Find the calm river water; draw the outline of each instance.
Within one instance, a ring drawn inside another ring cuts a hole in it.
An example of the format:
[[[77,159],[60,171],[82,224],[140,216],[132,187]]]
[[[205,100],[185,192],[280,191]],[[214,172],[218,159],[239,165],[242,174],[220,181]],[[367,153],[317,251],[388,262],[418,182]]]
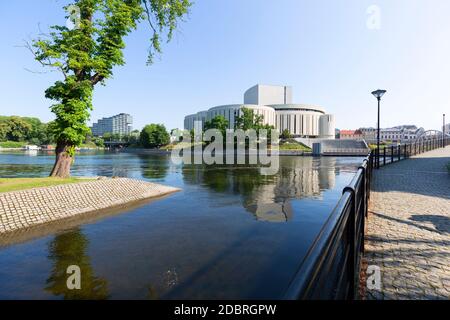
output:
[[[85,153],[77,156],[72,175],[121,176],[143,179],[182,188],[181,192],[119,212],[104,213],[101,219],[47,231],[35,238],[16,243],[14,239],[0,239],[0,299],[130,299],[158,299],[281,298],[309,247],[340,197],[342,190],[351,180],[363,158],[309,157],[281,157],[279,174],[270,177],[260,176],[258,168],[245,166],[233,167],[227,166],[173,165],[169,156],[119,153]],[[52,154],[0,153],[0,177],[45,176],[49,173],[54,159]],[[66,286],[66,270],[69,265],[79,265],[82,273],[82,290],[68,290]]]

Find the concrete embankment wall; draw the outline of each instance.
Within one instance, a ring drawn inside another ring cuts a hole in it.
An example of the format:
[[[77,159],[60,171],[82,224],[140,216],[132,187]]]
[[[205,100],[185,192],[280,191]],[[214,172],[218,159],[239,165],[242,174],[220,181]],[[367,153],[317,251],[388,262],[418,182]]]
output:
[[[161,196],[175,192],[179,189],[143,181],[124,178],[107,179],[41,188],[12,192],[0,193],[0,234],[76,216],[82,214],[117,206],[149,198]]]
[[[355,155],[366,156],[369,152],[368,146],[364,140],[347,140],[325,140],[318,143],[313,143],[313,155],[333,155],[337,156],[342,155]]]

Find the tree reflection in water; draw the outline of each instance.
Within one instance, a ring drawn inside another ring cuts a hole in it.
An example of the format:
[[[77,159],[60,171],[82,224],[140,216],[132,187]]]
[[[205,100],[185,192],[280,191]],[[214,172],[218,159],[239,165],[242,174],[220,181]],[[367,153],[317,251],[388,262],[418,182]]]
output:
[[[163,179],[167,176],[170,166],[170,155],[152,155],[151,157],[147,155],[138,155],[141,161],[142,177],[149,179]]]
[[[100,300],[108,298],[108,289],[106,279],[94,276],[94,271],[91,265],[90,257],[86,253],[89,241],[78,228],[56,236],[49,244],[49,254],[48,258],[53,262],[51,273],[47,281],[47,285],[45,289],[56,296],[60,296],[64,299],[71,299],[80,300],[85,299]],[[66,281],[71,274],[67,274],[67,268],[71,265],[76,265],[80,267],[81,273],[81,290],[69,290]]]

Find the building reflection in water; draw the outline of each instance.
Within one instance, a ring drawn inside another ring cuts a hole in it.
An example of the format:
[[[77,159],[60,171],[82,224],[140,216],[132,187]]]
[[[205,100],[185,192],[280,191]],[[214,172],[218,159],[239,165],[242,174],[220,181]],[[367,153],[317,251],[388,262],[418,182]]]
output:
[[[51,273],[47,281],[46,290],[54,295],[68,300],[77,299],[77,300],[84,299],[100,300],[108,298],[108,288],[106,279],[94,276],[94,271],[91,265],[90,257],[87,254],[88,240],[78,228],[65,233],[57,235],[49,244],[49,258],[52,263]],[[67,280],[70,274],[67,274],[67,268],[72,265],[76,265],[80,267],[81,273],[81,290],[70,290],[67,286]]]
[[[215,192],[225,192],[242,196],[242,204],[245,209],[254,215],[257,220],[272,222],[285,222],[291,220],[293,215],[291,200],[305,198],[320,198],[323,191],[334,188],[337,171],[336,164],[336,158],[330,157],[280,157],[280,170],[275,176],[261,176],[257,166],[241,165],[227,166],[183,165],[183,178],[186,183],[193,184],[199,184],[206,187]]]

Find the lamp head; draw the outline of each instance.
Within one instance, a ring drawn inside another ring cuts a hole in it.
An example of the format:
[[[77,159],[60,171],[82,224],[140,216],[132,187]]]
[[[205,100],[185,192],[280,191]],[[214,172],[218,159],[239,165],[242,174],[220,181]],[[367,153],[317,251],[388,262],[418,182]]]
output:
[[[382,99],[380,98],[388,91],[379,89],[377,90],[372,92],[372,93],[378,100]]]

